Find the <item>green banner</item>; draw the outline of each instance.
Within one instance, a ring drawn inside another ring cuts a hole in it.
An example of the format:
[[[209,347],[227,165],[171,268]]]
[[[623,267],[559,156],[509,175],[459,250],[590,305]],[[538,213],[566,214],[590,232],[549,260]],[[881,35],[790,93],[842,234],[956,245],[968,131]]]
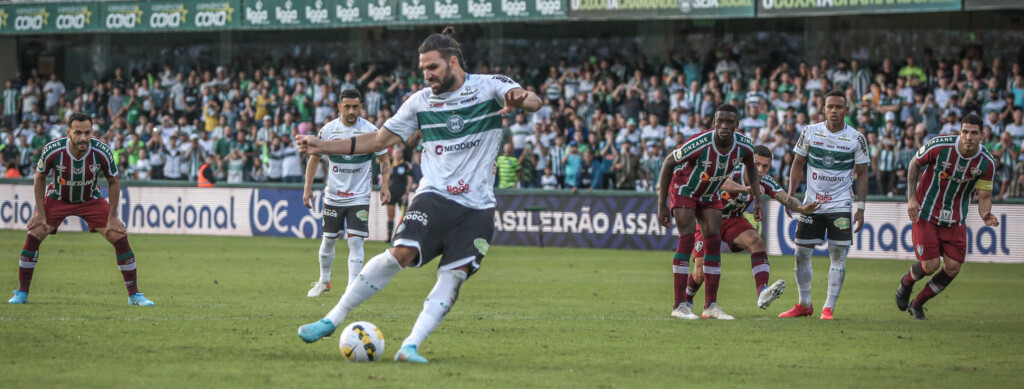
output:
[[[244,27],[287,28],[310,28],[376,25],[384,25],[395,21],[397,0],[263,0],[250,1],[244,2]]]
[[[915,12],[952,11],[960,11],[962,7],[962,0],[757,0],[757,15],[770,17],[783,16],[806,16],[829,15]]]
[[[964,0],[964,6],[965,10],[978,10],[1001,9],[1024,9],[1024,1],[1020,0]]]
[[[183,0],[174,2],[165,1],[133,3],[107,2],[103,3],[103,27],[111,32],[130,31],[179,31],[212,30],[237,28],[241,26],[240,0],[212,1]]]
[[[753,17],[755,13],[754,0],[569,0],[570,17],[577,19],[640,19],[663,18],[683,19],[692,18],[722,18]]]
[[[38,4],[34,5],[6,5],[0,8],[0,32],[7,33],[35,33],[50,32],[54,30],[54,12],[57,4]]]
[[[513,21],[523,21],[553,18],[564,18],[567,14],[564,0],[399,0],[398,21],[405,23],[434,23],[471,22]]]

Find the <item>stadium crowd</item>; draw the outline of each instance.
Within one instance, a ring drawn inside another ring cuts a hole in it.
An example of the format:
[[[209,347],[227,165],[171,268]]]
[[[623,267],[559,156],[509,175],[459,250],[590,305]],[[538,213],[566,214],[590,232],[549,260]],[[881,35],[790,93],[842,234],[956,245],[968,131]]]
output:
[[[961,116],[974,111],[984,117],[985,146],[998,161],[995,198],[1024,197],[1024,165],[1020,151],[1024,145],[1024,74],[1019,63],[1007,65],[998,57],[986,62],[978,50],[965,50],[956,60],[885,58],[871,62],[828,58],[769,67],[745,62],[730,53],[702,59],[689,52],[657,65],[643,57],[591,57],[579,64],[561,60],[551,66],[538,67],[474,65],[473,72],[507,74],[544,98],[547,105],[535,114],[511,113],[504,118],[507,139],[495,164],[498,188],[605,189],[652,191],[666,153],[709,126],[715,106],[730,102],[741,110],[740,131],[774,152],[773,176],[787,188],[792,151],[803,126],[823,120],[823,95],[832,88],[845,91],[851,108],[846,123],[866,134],[871,152],[871,194],[898,196],[906,194],[906,168],[917,149],[931,137],[957,133]],[[57,74],[43,77],[34,70],[6,81],[2,89],[3,131],[0,145],[6,177],[29,176],[43,144],[64,135],[64,119],[73,111],[84,111],[93,117],[97,136],[109,145],[128,179],[196,180],[203,163],[214,165],[219,179],[232,183],[251,181],[302,182],[306,162],[292,141],[299,134],[311,134],[336,115],[337,95],[343,89],[358,89],[363,95],[363,116],[380,127],[406,98],[424,86],[421,74],[409,65],[348,64],[339,71],[328,62],[309,66],[286,59],[272,65],[176,69],[117,69],[110,76],[87,85],[65,85]],[[419,163],[418,139],[406,143],[405,160]]]

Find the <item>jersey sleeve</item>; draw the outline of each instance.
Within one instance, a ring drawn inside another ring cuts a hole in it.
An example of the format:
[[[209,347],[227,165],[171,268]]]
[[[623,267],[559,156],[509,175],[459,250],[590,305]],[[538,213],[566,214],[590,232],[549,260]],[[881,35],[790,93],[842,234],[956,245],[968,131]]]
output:
[[[106,177],[115,177],[119,175],[118,167],[114,160],[112,152],[108,146],[104,143],[95,139],[91,141],[92,148],[100,154],[101,165],[103,168],[104,173]]]
[[[520,84],[513,80],[509,77],[504,75],[485,75],[488,79],[488,81],[492,88],[494,96],[494,100],[504,108],[504,94],[516,88],[523,88]]]
[[[51,154],[44,154],[39,158],[36,168],[37,173],[49,174],[49,173],[53,166],[53,159]]]
[[[691,159],[700,154],[706,144],[711,142],[708,141],[709,137],[703,136],[694,136],[672,152],[672,156],[676,162],[680,162]]]
[[[858,147],[856,152],[855,150],[854,161],[855,165],[864,164],[870,164],[871,157],[869,154],[869,149],[867,145],[867,142],[864,136],[858,132],[857,135]]]
[[[430,89],[423,89],[412,96],[402,104],[395,114],[383,124],[383,128],[397,135],[402,138],[403,142],[407,141],[418,129],[418,119],[416,113],[425,109],[425,92]]]
[[[798,155],[803,157],[807,157],[810,143],[809,142],[808,135],[810,126],[806,126],[801,131],[801,133],[794,148],[794,152]]]
[[[932,164],[935,160],[938,153],[941,148],[937,146],[936,138],[921,147],[915,155],[914,158],[921,167],[923,167]]]
[[[327,140],[325,137],[328,132],[328,126],[333,122],[329,122],[326,124],[318,131],[317,136],[320,140]]]
[[[783,189],[772,176],[766,175],[761,178],[760,185],[763,193],[772,197],[775,197],[778,193],[783,191]]]

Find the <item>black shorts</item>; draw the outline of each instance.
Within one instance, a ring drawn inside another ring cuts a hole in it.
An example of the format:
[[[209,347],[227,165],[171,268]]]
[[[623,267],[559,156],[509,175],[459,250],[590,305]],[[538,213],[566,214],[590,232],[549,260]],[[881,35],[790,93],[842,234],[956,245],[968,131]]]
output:
[[[341,206],[325,205],[323,211],[323,236],[331,238],[338,238],[341,232],[345,232],[351,235],[363,237],[365,238],[369,236],[368,225],[369,205]]]
[[[852,223],[851,214],[847,212],[840,212],[836,213],[829,213],[806,215],[800,215],[796,230],[796,236],[795,243],[800,244],[812,244],[816,245],[825,243],[827,233],[827,241],[831,244],[843,246],[850,246],[852,243]]]
[[[401,188],[400,190],[393,189],[389,189],[390,196],[391,196],[389,201],[386,205],[399,205],[397,206],[406,205],[402,201],[402,196],[405,195],[405,188]]]
[[[466,207],[435,193],[422,193],[415,196],[408,208],[398,228],[393,242],[394,246],[412,247],[419,250],[419,258],[410,266],[419,268],[439,255],[443,255],[438,269],[449,270],[470,264],[469,276],[477,271],[483,258],[487,253],[494,231],[494,208],[479,210]]]

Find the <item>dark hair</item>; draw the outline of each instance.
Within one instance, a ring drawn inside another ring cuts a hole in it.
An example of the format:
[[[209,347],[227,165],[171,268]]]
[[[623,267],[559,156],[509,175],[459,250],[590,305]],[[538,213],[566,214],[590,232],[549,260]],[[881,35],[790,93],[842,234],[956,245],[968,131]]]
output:
[[[453,38],[455,31],[453,26],[448,26],[440,33],[432,34],[426,38],[418,49],[418,53],[422,54],[432,51],[438,51],[440,55],[444,60],[449,60],[453,55],[457,58],[461,67],[465,66],[460,44]]]
[[[826,100],[830,97],[839,97],[843,99],[844,103],[844,105],[849,103],[848,102],[847,97],[842,91],[837,89],[834,89],[830,91],[825,95],[825,100]]]
[[[354,89],[348,89],[341,91],[341,92],[339,96],[339,102],[341,99],[352,98],[359,99],[361,102],[361,94],[358,90]]]
[[[767,147],[762,145],[759,145],[754,147],[754,154],[772,159],[773,155],[771,151]]]
[[[87,114],[83,112],[74,112],[68,117],[67,122],[67,127],[71,127],[72,123],[78,121],[85,121],[89,122],[90,126],[93,124],[91,117]]]
[[[966,124],[978,126],[980,131],[983,127],[984,123],[980,116],[974,113],[971,113],[964,116],[961,121],[962,124]]]
[[[718,106],[715,110],[715,113],[722,112],[730,112],[735,114],[739,117],[739,112],[738,108],[730,104],[725,103],[727,104],[722,104]]]

